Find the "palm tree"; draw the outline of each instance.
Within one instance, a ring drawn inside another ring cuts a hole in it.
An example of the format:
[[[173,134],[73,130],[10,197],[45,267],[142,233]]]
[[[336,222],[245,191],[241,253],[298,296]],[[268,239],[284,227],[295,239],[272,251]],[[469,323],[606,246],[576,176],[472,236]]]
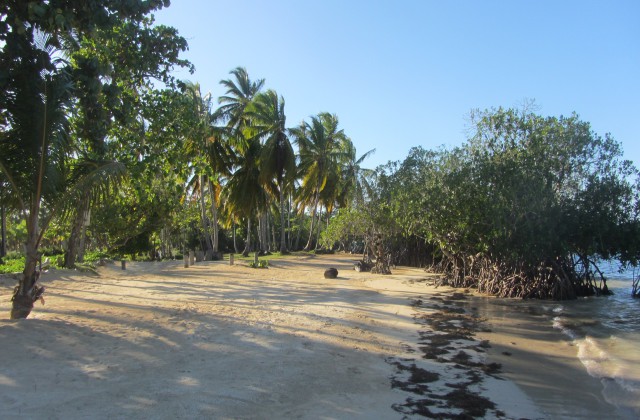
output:
[[[213,115],[215,121],[226,121],[226,126],[217,128],[218,133],[226,137],[230,145],[235,146],[238,155],[234,164],[236,168],[225,187],[225,195],[227,210],[234,215],[247,218],[247,240],[244,253],[248,254],[250,248],[251,222],[253,212],[267,205],[264,195],[264,189],[258,188],[260,184],[258,163],[260,156],[261,145],[246,111],[265,83],[263,78],[253,82],[250,78],[245,68],[238,67],[230,72],[235,79],[225,79],[220,82],[226,89],[225,95],[218,98],[220,106]]]
[[[260,177],[263,184],[268,185],[275,178],[278,186],[280,221],[280,253],[287,252],[287,247],[285,235],[285,214],[284,210],[285,176],[294,174],[295,165],[295,155],[287,134],[286,123],[286,117],[284,112],[285,100],[273,90],[269,90],[256,96],[252,104],[247,109],[247,116],[251,119],[256,137],[265,139],[260,158]]]
[[[235,80],[229,79],[222,80],[220,84],[227,88],[225,95],[219,97],[218,101],[221,105],[216,112],[215,118],[225,120],[227,128],[232,128],[236,131],[241,131],[247,124],[247,117],[245,111],[254,98],[260,91],[264,84],[264,79],[259,79],[255,82],[251,81],[245,68],[238,67],[229,72],[234,76]]]
[[[19,210],[26,223],[27,231],[25,268],[13,295],[11,318],[27,318],[35,302],[45,290],[37,284],[38,276],[37,266],[40,259],[39,247],[43,236],[53,216],[63,210],[64,206],[93,188],[97,182],[109,178],[109,174],[122,174],[123,166],[115,164],[94,166],[92,171],[75,171],[71,169],[77,162],[72,158],[74,145],[70,135],[69,108],[72,100],[73,88],[66,63],[52,59],[55,55],[51,38],[31,31],[30,37],[20,38],[22,60],[13,60],[3,54],[0,66],[10,75],[3,84],[0,95],[0,108],[4,116],[4,124],[0,133],[0,170],[18,204]]]
[[[190,103],[193,121],[189,136],[186,142],[186,149],[187,153],[191,158],[191,168],[194,174],[190,183],[193,192],[199,195],[200,211],[200,217],[207,250],[213,250],[214,246],[212,236],[216,236],[209,230],[208,222],[206,200],[206,193],[209,186],[208,175],[211,172],[207,166],[204,152],[207,144],[207,139],[212,133],[211,123],[212,113],[212,97],[210,93],[203,95],[201,91],[199,83],[184,82],[184,91]],[[213,226],[214,231],[218,226]],[[215,206],[214,202],[211,206]]]
[[[299,171],[302,178],[302,187],[301,202],[312,203],[312,213],[310,233],[308,241],[304,249],[309,250],[312,245],[314,222],[322,191],[326,188],[331,176],[340,173],[340,163],[349,157],[347,149],[344,144],[349,141],[343,130],[338,129],[338,119],[336,115],[327,113],[322,113],[317,116],[311,117],[311,123],[303,122],[297,127],[291,130],[299,149]]]
[[[262,209],[266,208],[269,202],[268,195],[269,192],[274,193],[276,189],[275,185],[270,185],[267,190],[261,181],[260,172],[260,166],[261,145],[259,139],[255,138],[245,141],[245,149],[239,156],[237,168],[232,174],[227,183],[224,190],[225,198],[225,204],[228,212],[239,217],[244,217],[247,221],[247,238],[243,255],[248,255],[251,249],[251,225],[252,217]]]
[[[362,205],[371,192],[372,188],[369,181],[375,174],[374,170],[364,168],[361,166],[365,159],[375,153],[376,149],[371,149],[357,159],[356,148],[350,140],[346,145],[349,157],[342,170],[342,177],[338,199],[338,203],[343,207],[356,206]]]

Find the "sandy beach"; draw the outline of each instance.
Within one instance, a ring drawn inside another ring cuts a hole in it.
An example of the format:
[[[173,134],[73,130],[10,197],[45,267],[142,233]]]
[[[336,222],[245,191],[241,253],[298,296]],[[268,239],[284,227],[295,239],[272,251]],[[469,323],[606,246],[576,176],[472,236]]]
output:
[[[478,315],[477,298],[463,291],[427,286],[428,274],[419,269],[397,267],[389,277],[353,271],[353,255],[327,255],[269,260],[269,269],[252,269],[243,261],[202,262],[185,269],[181,261],[128,263],[126,271],[114,264],[99,268],[97,274],[58,269],[43,275],[46,305],[37,305],[28,320],[8,321],[9,300],[15,280],[7,275],[0,279],[0,311],[7,316],[0,322],[3,356],[0,368],[0,412],[4,418],[168,418],[265,419],[282,418],[321,419],[375,418],[386,419],[463,416],[485,418],[600,418],[609,406],[596,395],[598,382],[581,373],[574,361],[562,359],[562,343],[523,327],[536,328],[535,319],[507,321],[484,320]],[[330,266],[339,269],[338,279],[325,279],[322,272]]]

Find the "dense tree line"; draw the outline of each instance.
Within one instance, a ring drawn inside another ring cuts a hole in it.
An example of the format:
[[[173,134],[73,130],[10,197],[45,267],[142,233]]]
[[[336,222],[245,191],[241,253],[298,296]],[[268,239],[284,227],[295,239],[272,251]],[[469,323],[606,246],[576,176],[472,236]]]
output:
[[[378,169],[374,200],[366,207],[339,215],[329,240],[359,236],[370,242],[376,235],[385,237],[385,249],[375,256],[405,263],[418,263],[443,274],[438,284],[475,288],[482,292],[500,296],[564,299],[578,296],[607,293],[606,280],[598,268],[598,261],[615,258],[628,265],[636,265],[639,253],[638,172],[629,161],[624,161],[619,144],[608,135],[601,137],[575,115],[568,117],[543,117],[524,110],[495,109],[471,114],[473,133],[463,146],[450,150],[430,151],[415,147],[404,161],[389,164]]]
[[[191,249],[201,249],[208,258],[219,258],[221,251],[264,252],[316,247],[320,232],[336,208],[357,199],[361,162],[349,137],[340,129],[337,115],[321,113],[294,127],[287,126],[284,98],[265,86],[265,80],[251,80],[245,68],[232,69],[229,79],[220,81],[222,93],[217,99],[201,90],[198,83],[175,80],[170,71],[177,66],[194,70],[191,64],[178,57],[188,44],[172,27],[154,25],[152,11],[169,5],[169,1],[103,0],[88,3],[76,0],[6,1],[0,5],[0,168],[2,223],[2,257],[6,252],[6,230],[26,258],[24,273],[14,293],[12,317],[26,317],[44,290],[37,282],[43,252],[65,251],[60,263],[73,268],[87,249],[99,249],[118,256],[162,258]]]

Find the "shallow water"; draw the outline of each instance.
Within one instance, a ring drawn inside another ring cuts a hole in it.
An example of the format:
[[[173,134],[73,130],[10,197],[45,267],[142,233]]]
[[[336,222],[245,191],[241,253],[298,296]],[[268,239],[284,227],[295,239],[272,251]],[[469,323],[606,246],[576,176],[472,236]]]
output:
[[[576,355],[590,375],[601,380],[603,385],[603,395],[606,401],[616,406],[623,412],[640,418],[640,299],[631,298],[631,278],[617,277],[608,281],[609,289],[614,292],[614,296],[582,298],[575,301],[554,304],[552,323],[553,327],[561,331],[571,340],[577,349]]]
[[[606,264],[604,269],[612,296],[583,298],[573,301],[554,302],[526,301],[507,299],[477,298],[474,303],[481,316],[495,322],[501,332],[512,330],[514,335],[519,335],[516,325],[526,329],[525,325],[540,323],[536,330],[537,342],[549,347],[547,356],[553,352],[562,352],[580,362],[573,364],[594,378],[593,384],[575,383],[576,389],[582,387],[589,393],[595,389],[599,395],[588,397],[583,401],[574,401],[573,408],[584,406],[583,414],[563,412],[570,404],[564,405],[560,400],[547,402],[548,415],[553,418],[594,418],[594,410],[606,410],[607,403],[615,408],[615,413],[611,412],[609,418],[640,419],[640,299],[631,298],[632,272],[618,273],[616,265]],[[550,380],[559,381],[565,376],[575,375],[577,371],[568,364],[558,364],[559,371],[566,367],[566,373],[539,373],[540,377],[545,376],[542,382]],[[511,316],[520,317],[521,323],[504,320]],[[517,363],[513,358],[503,358],[506,365]],[[528,382],[535,373],[526,377]],[[533,357],[531,352],[525,359]],[[572,386],[570,382],[562,386]],[[586,407],[593,400],[593,405]],[[526,335],[522,332],[521,339]]]

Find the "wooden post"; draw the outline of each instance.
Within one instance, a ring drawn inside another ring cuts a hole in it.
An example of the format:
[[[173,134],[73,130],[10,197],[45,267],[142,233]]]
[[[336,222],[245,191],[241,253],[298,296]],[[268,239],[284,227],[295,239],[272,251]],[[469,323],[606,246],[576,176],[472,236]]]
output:
[[[190,249],[189,254],[189,263],[190,265],[194,265],[195,263],[195,251],[191,251]]]
[[[254,258],[254,263],[257,268],[258,264],[258,253],[256,250]]]
[[[233,266],[234,264],[234,255],[232,252],[229,256],[229,265]]]
[[[123,259],[121,261],[121,268],[122,270],[126,270],[126,261],[127,260]]]
[[[184,264],[184,268],[188,268],[189,266],[189,258],[188,253],[185,252],[183,256]]]

